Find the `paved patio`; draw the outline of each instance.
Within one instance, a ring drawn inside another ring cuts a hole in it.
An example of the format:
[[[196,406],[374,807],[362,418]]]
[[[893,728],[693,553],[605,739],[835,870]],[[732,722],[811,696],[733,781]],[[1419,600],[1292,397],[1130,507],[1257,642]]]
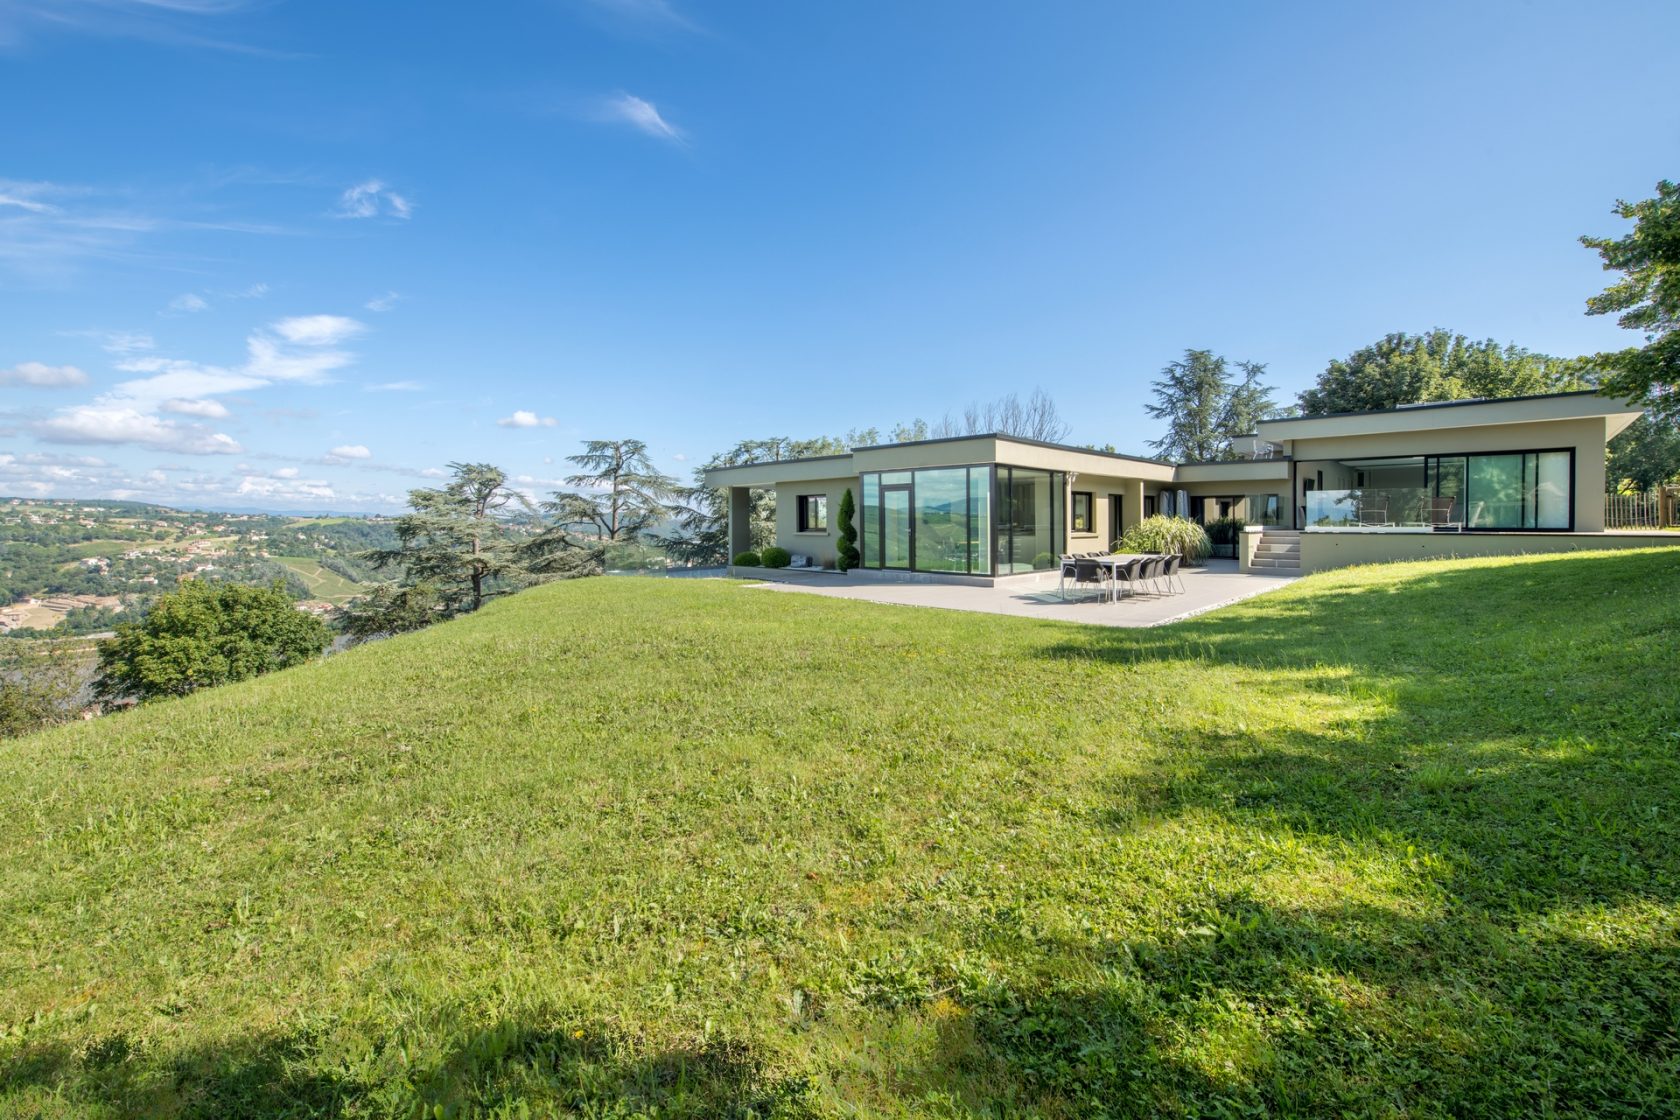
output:
[[[1150,627],[1169,623],[1247,599],[1293,582],[1298,574],[1243,574],[1233,560],[1213,560],[1205,568],[1182,571],[1185,590],[1178,594],[1143,594],[1123,596],[1118,602],[1098,601],[1094,590],[1070,591],[1066,602],[1057,594],[1058,578],[1054,571],[1013,581],[1003,586],[984,587],[912,582],[883,582],[874,579],[830,573],[793,574],[784,581],[766,581],[754,585],[769,591],[820,595],[898,605],[928,607],[1121,627]]]

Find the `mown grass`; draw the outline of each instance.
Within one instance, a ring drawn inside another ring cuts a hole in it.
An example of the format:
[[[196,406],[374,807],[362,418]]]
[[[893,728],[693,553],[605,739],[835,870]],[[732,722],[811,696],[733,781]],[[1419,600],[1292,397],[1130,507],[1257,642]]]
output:
[[[1162,630],[1123,631],[782,595],[712,581],[586,580],[532,590],[461,621],[241,685],[0,746],[0,1114],[31,1116],[809,1116],[1672,1115],[1680,1098],[1680,699],[1676,695],[1680,550],[1420,564],[1327,573],[1221,612]]]

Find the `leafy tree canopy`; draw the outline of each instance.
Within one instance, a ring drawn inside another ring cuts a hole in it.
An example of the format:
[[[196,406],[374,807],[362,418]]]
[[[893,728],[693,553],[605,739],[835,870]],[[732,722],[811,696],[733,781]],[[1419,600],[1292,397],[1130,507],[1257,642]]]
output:
[[[99,644],[96,694],[106,701],[130,697],[140,700],[176,696],[299,664],[319,655],[331,637],[322,621],[296,609],[282,587],[259,588],[194,580],[157,600],[142,622],[118,625],[116,636]]]
[[[605,570],[612,547],[635,541],[669,515],[668,502],[678,488],[676,481],[655,469],[644,442],[632,439],[587,441],[583,451],[567,459],[580,470],[565,480],[574,490],[554,493],[541,507],[552,523],[523,547],[532,571],[543,575],[573,576],[599,574]]]
[[[1502,346],[1492,340],[1473,341],[1460,334],[1438,328],[1423,334],[1392,333],[1342,359],[1333,359],[1314,385],[1299,395],[1301,412],[1314,415],[1386,409],[1413,403],[1487,397],[1509,397],[1589,387],[1591,373],[1583,360],[1554,358],[1511,345]]]
[[[1252,362],[1231,363],[1210,351],[1190,349],[1182,359],[1168,364],[1153,385],[1156,401],[1145,406],[1152,417],[1167,420],[1167,433],[1149,444],[1160,456],[1181,461],[1220,460],[1234,458],[1233,440],[1254,432],[1256,423],[1277,412],[1269,387],[1261,382],[1266,366]]]
[[[486,463],[450,463],[453,477],[444,487],[412,489],[409,494],[410,513],[396,519],[397,548],[372,550],[365,557],[377,568],[400,567],[403,585],[429,584],[436,589],[447,615],[478,609],[488,597],[526,585],[531,579],[526,557],[502,512],[512,505],[529,510],[529,500],[508,486],[505,473]]]
[[[1643,492],[1680,478],[1680,426],[1673,420],[1660,415],[1646,415],[1641,417],[1610,442],[1607,466],[1607,478],[1611,486],[1630,492]]]
[[[1581,243],[1599,253],[1606,271],[1622,272],[1623,278],[1587,301],[1588,315],[1615,314],[1620,326],[1643,333],[1647,345],[1598,356],[1597,361],[1607,369],[1603,387],[1647,404],[1661,419],[1680,421],[1680,313],[1680,185],[1664,179],[1657,184],[1657,196],[1634,203],[1618,201],[1614,211],[1619,217],[1634,222],[1634,228],[1620,238],[1582,236]]]

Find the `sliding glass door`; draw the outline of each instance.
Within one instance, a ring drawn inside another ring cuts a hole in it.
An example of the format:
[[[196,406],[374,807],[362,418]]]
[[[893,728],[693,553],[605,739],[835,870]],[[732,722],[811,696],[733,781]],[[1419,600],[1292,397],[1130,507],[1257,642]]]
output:
[[[1573,452],[1566,450],[1433,456],[1427,459],[1426,489],[1433,498],[1453,501],[1451,519],[1472,530],[1567,530],[1572,528]]]
[[[991,574],[990,558],[992,470],[987,465],[863,473],[861,483],[863,495],[860,538],[863,567],[963,574]]]

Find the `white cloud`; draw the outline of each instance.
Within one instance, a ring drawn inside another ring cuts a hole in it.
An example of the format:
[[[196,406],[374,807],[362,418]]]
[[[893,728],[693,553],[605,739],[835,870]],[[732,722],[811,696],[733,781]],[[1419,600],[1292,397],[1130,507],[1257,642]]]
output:
[[[425,468],[420,471],[421,476],[431,479],[440,479],[448,477],[448,472],[438,468]]]
[[[300,472],[298,468],[294,467],[282,467],[273,472],[274,477],[282,479],[292,479],[298,477]]]
[[[103,336],[102,348],[112,354],[129,354],[142,351],[148,351],[155,348],[155,341],[149,334],[132,332],[110,332]]]
[[[52,366],[37,362],[23,362],[9,369],[0,369],[0,385],[22,385],[37,388],[55,388],[75,386],[85,384],[88,379],[86,373],[72,365]]]
[[[421,383],[410,380],[370,384],[364,387],[365,391],[372,392],[414,392],[421,391],[425,388]]]
[[[600,114],[603,121],[627,124],[655,138],[680,145],[685,143],[685,136],[678,128],[666,121],[652,103],[627,93],[621,93],[602,102]]]
[[[170,301],[168,307],[170,311],[189,314],[203,311],[209,308],[209,303],[200,296],[194,293],[185,293]]]
[[[227,408],[218,401],[207,399],[170,398],[161,402],[158,407],[162,412],[208,419],[226,419],[230,414]]]
[[[688,456],[683,453],[677,453],[672,456],[673,460],[680,462],[687,462]]]
[[[271,329],[287,341],[298,345],[319,346],[336,345],[364,331],[365,325],[349,317],[322,314],[284,318],[271,324]]]
[[[240,367],[230,368],[140,353],[116,363],[119,370],[144,375],[118,384],[86,405],[65,408],[31,426],[39,437],[52,442],[130,443],[193,454],[236,453],[240,446],[231,437],[199,425],[161,418],[159,412],[205,419],[221,419],[228,415],[226,407],[210,398],[223,394],[265,387],[278,382],[314,384],[326,381],[330,372],[354,361],[354,355],[325,346],[361,331],[360,323],[340,316],[319,315],[280,320],[268,328],[284,336],[284,341],[261,329],[247,337],[248,360]]]
[[[390,311],[402,298],[400,294],[394,291],[389,291],[384,295],[370,299],[363,306],[368,310],[378,312]]]
[[[225,293],[226,298],[240,300],[264,298],[270,290],[268,283],[257,282],[238,292]]]
[[[34,425],[34,432],[45,441],[65,443],[132,443],[164,450],[193,454],[237,454],[242,450],[239,444],[226,434],[214,433],[203,427],[167,420],[127,407],[106,403],[72,407]]]
[[[379,179],[370,179],[346,189],[341,196],[334,216],[361,219],[388,216],[406,220],[411,217],[413,207],[409,200],[392,190]]]
[[[31,213],[46,214],[57,212],[57,208],[40,201],[11,194],[0,193],[0,206],[8,206],[20,208]]]
[[[328,454],[330,458],[347,460],[356,459],[368,459],[372,457],[371,450],[364,445],[341,445],[333,448]]]
[[[330,484],[323,480],[304,480],[293,478],[275,478],[251,475],[242,479],[234,493],[241,496],[267,498],[292,499],[304,498],[311,499],[334,499],[336,495]]]
[[[558,420],[553,417],[540,417],[534,412],[527,410],[517,410],[509,416],[496,420],[499,426],[515,428],[531,428],[540,426],[551,427],[558,425]]]

